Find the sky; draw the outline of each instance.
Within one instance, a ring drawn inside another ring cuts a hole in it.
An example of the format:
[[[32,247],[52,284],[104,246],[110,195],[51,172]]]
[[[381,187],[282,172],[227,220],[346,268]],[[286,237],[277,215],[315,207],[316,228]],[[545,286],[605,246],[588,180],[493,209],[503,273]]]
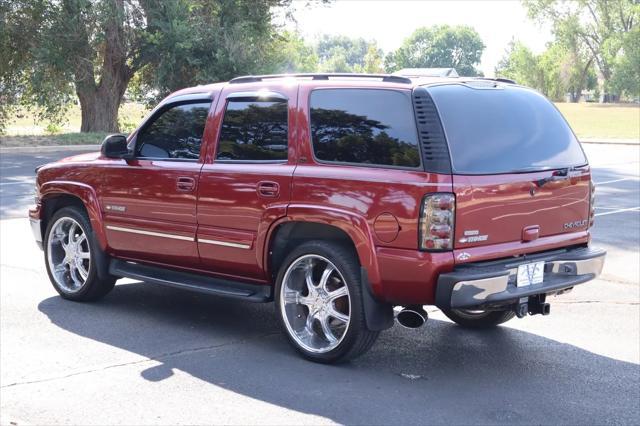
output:
[[[502,57],[510,41],[514,38],[521,41],[536,53],[543,51],[546,43],[552,39],[549,27],[539,25],[528,18],[520,2],[516,0],[491,1],[467,0],[452,1],[360,0],[337,0],[326,5],[314,5],[306,7],[308,1],[294,1],[294,13],[295,23],[288,23],[289,27],[296,28],[306,39],[311,40],[319,34],[342,34],[352,37],[362,37],[368,40],[375,39],[385,52],[393,51],[418,27],[444,24],[453,25],[467,25],[473,27],[480,35],[486,46],[479,68],[488,76],[494,76],[494,67]]]

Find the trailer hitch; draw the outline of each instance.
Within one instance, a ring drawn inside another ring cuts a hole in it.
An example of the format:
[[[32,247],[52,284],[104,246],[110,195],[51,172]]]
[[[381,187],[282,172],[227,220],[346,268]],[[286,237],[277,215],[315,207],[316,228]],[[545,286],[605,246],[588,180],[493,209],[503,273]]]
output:
[[[545,315],[550,315],[550,304],[546,302],[546,294],[540,294],[527,297],[520,298],[518,302],[514,307],[514,311],[518,318],[522,318],[527,315],[534,315],[538,314]]]

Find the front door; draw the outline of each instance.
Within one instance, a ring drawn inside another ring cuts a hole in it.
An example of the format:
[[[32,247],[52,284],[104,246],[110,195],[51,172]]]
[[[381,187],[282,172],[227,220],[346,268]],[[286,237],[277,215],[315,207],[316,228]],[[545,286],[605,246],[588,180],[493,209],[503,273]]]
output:
[[[202,164],[200,160],[201,143],[211,102],[210,98],[171,103],[162,107],[145,123],[134,137],[135,149],[135,159],[116,162],[113,167],[105,168],[99,196],[103,212],[109,250],[118,256],[134,260],[149,261],[169,266],[198,267],[199,259],[195,239],[197,226],[196,217],[196,198]]]
[[[289,148],[292,144],[292,131],[294,125],[297,87],[290,87],[273,89],[267,86],[255,92],[239,91],[231,85],[223,91],[215,114],[216,142],[209,153],[210,159],[202,168],[198,193],[198,247],[203,268],[234,278],[264,282],[268,280],[263,271],[263,242],[269,226],[276,219],[286,215],[286,208],[290,198],[290,186],[295,164],[294,157]]]

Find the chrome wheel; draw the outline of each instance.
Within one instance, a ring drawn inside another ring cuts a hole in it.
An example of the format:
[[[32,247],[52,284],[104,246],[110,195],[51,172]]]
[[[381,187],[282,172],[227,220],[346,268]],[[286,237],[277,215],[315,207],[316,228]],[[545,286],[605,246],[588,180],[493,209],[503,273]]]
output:
[[[331,261],[319,255],[304,255],[293,261],[284,274],[279,297],[280,309],[286,327],[289,334],[299,346],[312,353],[326,353],[337,347],[345,337],[350,321],[351,303],[349,290],[343,276]]]
[[[91,256],[89,242],[85,231],[77,221],[69,217],[62,217],[54,223],[50,230],[47,241],[47,261],[52,276],[61,289],[70,293],[78,292],[85,284],[89,275]]]

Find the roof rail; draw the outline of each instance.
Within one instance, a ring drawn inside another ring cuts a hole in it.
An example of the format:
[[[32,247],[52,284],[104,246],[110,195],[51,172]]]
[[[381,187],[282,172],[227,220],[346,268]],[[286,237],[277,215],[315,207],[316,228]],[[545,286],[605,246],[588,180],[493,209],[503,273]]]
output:
[[[476,79],[493,81],[506,83],[513,84],[517,84],[515,80],[513,80],[505,78],[498,78],[480,77],[476,77]]]
[[[276,74],[252,76],[254,75],[237,77],[230,80],[229,83],[234,84],[256,82],[272,79],[292,77],[293,78],[310,78],[313,80],[328,80],[332,78],[379,78],[384,82],[389,82],[406,84],[410,84],[412,83],[411,79],[404,77],[395,75],[383,74],[370,74],[348,73],[300,73],[296,74]]]

